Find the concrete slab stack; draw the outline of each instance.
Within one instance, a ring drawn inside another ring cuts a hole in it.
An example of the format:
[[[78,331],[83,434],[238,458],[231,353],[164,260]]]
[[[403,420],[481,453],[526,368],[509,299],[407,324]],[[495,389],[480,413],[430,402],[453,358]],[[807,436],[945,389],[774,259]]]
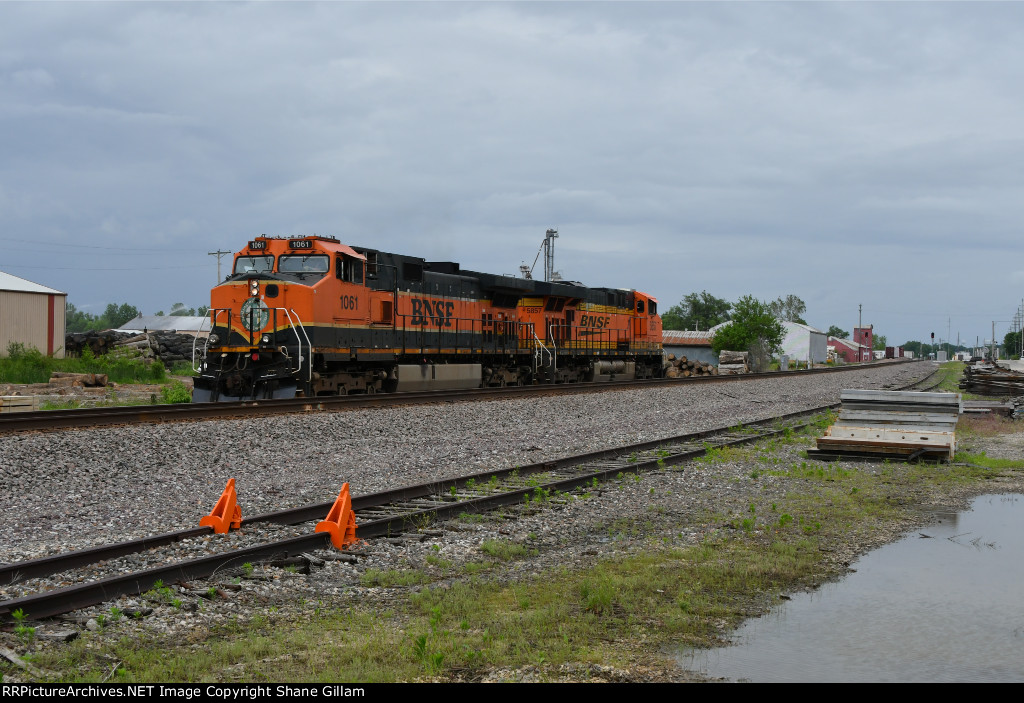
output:
[[[935,393],[911,391],[844,390],[840,393],[842,405],[838,421],[828,429],[823,437],[817,438],[818,455],[876,457],[910,460],[922,458],[948,460],[952,459],[956,450],[955,428],[964,407],[960,393]]]

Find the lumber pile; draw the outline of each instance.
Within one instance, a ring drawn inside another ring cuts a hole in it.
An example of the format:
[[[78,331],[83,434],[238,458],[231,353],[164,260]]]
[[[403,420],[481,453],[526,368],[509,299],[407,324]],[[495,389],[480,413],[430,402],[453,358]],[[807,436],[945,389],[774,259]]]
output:
[[[52,372],[49,384],[55,386],[106,387],[108,382],[108,376],[105,374],[83,373],[59,372]]]
[[[39,410],[39,398],[36,396],[0,396],[0,413],[33,412]]]
[[[842,390],[839,420],[817,439],[817,455],[891,458],[911,460],[918,458],[951,460],[956,450],[955,428],[964,407],[959,393],[935,393],[910,391]]]
[[[976,364],[965,366],[963,375],[959,385],[959,389],[981,395],[1006,396],[1018,396],[1024,393],[1024,374],[989,364]]]
[[[65,349],[69,356],[81,356],[84,349],[89,348],[93,355],[113,354],[117,356],[139,357],[145,360],[159,359],[169,367],[173,362],[182,360],[191,361],[192,357],[194,337],[189,334],[161,331],[137,334],[108,331],[67,334],[65,342]]]
[[[669,354],[667,358],[669,364],[664,371],[667,378],[679,378],[695,376],[703,376],[718,375],[718,370],[711,363],[694,360],[690,360],[685,356],[676,358],[675,354]]]
[[[718,370],[721,375],[750,373],[750,354],[746,351],[734,351],[722,350],[719,355],[719,363]]]
[[[65,336],[65,351],[68,356],[79,357],[85,348],[89,348],[94,356],[105,354],[121,339],[131,335],[108,330],[99,332],[70,333]]]

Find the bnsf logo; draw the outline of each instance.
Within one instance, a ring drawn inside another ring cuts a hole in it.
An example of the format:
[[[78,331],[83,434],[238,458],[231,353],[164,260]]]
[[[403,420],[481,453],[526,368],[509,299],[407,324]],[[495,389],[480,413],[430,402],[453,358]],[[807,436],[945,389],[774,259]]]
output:
[[[452,327],[451,320],[455,303],[442,301],[433,302],[429,300],[413,298],[411,302],[412,306],[412,318],[409,325],[422,326],[433,324],[439,327]]]
[[[585,314],[580,317],[580,325],[601,328],[605,328],[610,326],[610,317]]]
[[[342,295],[340,299],[341,308],[345,310],[358,310],[358,305],[359,301],[356,296]]]

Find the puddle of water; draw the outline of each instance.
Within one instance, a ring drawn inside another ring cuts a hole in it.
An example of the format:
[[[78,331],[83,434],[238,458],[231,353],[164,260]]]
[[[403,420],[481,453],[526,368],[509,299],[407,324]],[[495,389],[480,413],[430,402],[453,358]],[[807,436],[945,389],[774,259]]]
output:
[[[710,650],[689,650],[677,658],[683,667],[712,677],[754,682],[991,682],[1024,681],[1024,495],[995,495],[976,498],[969,512],[938,515],[932,525],[864,556],[853,566],[856,572],[811,594],[799,594],[764,617],[748,622],[734,634],[734,646]]]

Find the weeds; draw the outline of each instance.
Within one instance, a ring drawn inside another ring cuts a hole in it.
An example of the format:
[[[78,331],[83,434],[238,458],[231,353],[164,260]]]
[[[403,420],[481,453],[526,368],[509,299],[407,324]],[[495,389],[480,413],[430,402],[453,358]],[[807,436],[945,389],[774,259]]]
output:
[[[421,572],[413,570],[399,570],[395,569],[383,570],[371,568],[366,570],[360,577],[360,584],[367,587],[376,586],[387,588],[404,587],[418,585],[426,582],[430,579]]]
[[[107,375],[109,380],[118,383],[161,383],[167,380],[166,367],[158,360],[147,364],[141,358],[135,359],[122,356],[106,355],[95,357],[89,349],[84,350],[80,358],[68,358],[60,359],[45,355],[36,348],[13,342],[8,345],[6,358],[0,358],[0,383],[12,383],[23,384],[48,382],[54,371],[78,373],[97,373]]]
[[[505,540],[486,540],[481,544],[480,548],[483,553],[491,557],[502,561],[506,561],[527,556],[528,552],[527,548],[523,545]]]

